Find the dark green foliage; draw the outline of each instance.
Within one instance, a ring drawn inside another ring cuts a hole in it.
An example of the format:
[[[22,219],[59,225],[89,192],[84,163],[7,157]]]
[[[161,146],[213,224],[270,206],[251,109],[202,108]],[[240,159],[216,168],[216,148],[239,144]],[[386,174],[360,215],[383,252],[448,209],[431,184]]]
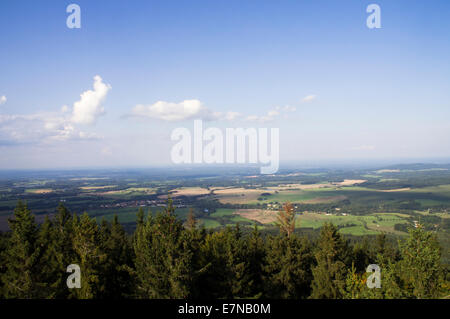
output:
[[[101,247],[101,238],[99,228],[95,220],[90,218],[86,213],[79,218],[73,218],[73,229],[74,233],[73,240],[73,248],[77,256],[75,264],[79,264],[81,271],[81,289],[72,289],[76,297],[82,299],[101,297],[101,294],[104,288],[101,284],[102,269],[102,265],[105,261],[107,256]]]
[[[276,237],[271,237],[267,240],[266,255],[267,253],[265,270],[267,281],[265,295],[271,298],[306,298],[310,295],[312,276],[311,268],[314,264],[314,260],[310,243],[306,238],[300,238],[294,235],[288,237],[280,235]]]
[[[65,298],[69,296],[70,292],[67,288],[66,281],[67,276],[66,269],[68,265],[74,263],[75,255],[72,244],[73,240],[72,215],[61,203],[53,220],[46,219],[40,230],[39,237],[39,244],[42,250],[40,261],[40,266],[42,281],[47,284],[42,285],[41,290],[44,298]]]
[[[192,258],[193,254],[190,246],[189,237],[183,227],[181,222],[174,217],[174,209],[170,199],[166,211],[162,214],[158,214],[154,219],[149,216],[145,224],[137,228],[136,238],[134,244],[137,288],[136,293],[138,297],[145,298],[185,298],[189,297],[190,289],[193,279],[192,268]]]
[[[425,231],[421,226],[415,229],[410,229],[409,237],[405,242],[401,243],[401,253],[402,259],[399,263],[400,276],[402,279],[409,294],[416,298],[436,298],[439,294],[439,286],[442,279],[443,272],[440,264],[441,250],[437,239],[434,233]]]
[[[101,228],[101,232],[103,235],[102,243],[103,249],[107,256],[103,269],[102,274],[104,289],[103,297],[108,298],[121,298],[131,296],[133,292],[132,272],[133,262],[133,252],[130,240],[119,221],[116,214],[111,224],[107,223],[103,224]]]
[[[266,254],[265,247],[265,243],[258,229],[256,224],[251,234],[248,238],[246,243],[249,277],[249,291],[249,295],[255,297],[261,297],[264,289],[264,265]]]
[[[202,270],[199,281],[198,294],[207,298],[225,298],[242,297],[245,293],[246,287],[243,282],[250,280],[246,276],[247,261],[245,260],[244,247],[239,228],[234,229],[228,228],[221,232],[216,232],[208,234],[200,248],[200,263]]]
[[[338,232],[338,230],[333,224],[326,224],[322,227],[319,241],[318,239],[315,255],[317,265],[313,269],[313,273],[314,279],[312,283],[312,291],[311,298],[326,299],[332,299],[341,298],[345,284],[345,278],[350,261],[350,250],[346,242]]]
[[[38,228],[35,222],[34,217],[26,205],[19,201],[14,213],[14,219],[9,219],[9,225],[12,231],[5,253],[6,269],[2,277],[2,282],[4,286],[2,290],[5,298],[38,298],[40,282],[39,273],[39,256],[41,253],[41,249],[38,244]]]
[[[435,234],[420,227],[410,230],[409,237],[400,243],[399,250],[384,234],[352,245],[329,223],[322,227],[318,240],[310,240],[295,233],[283,231],[278,235],[262,236],[255,224],[253,231],[236,226],[209,233],[197,227],[193,213],[185,226],[176,217],[174,203],[169,199],[165,211],[154,216],[139,209],[136,230],[131,236],[127,234],[115,215],[111,223],[103,220],[99,225],[96,220],[85,214],[78,218],[61,205],[52,219],[48,218],[38,227],[27,205],[19,202],[10,223],[11,231],[0,235],[0,298],[9,298],[250,298],[438,298],[450,295],[448,270],[440,264],[441,252]],[[365,269],[371,262],[381,267],[381,288],[369,289],[366,285],[368,274]],[[78,264],[81,270],[81,288],[67,289],[66,280],[69,275],[66,270],[69,264]]]

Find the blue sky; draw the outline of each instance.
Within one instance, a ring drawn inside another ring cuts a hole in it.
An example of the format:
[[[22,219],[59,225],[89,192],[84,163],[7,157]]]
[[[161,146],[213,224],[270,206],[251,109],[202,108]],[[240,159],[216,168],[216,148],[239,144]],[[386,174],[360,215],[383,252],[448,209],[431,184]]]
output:
[[[450,157],[450,1],[440,1],[205,1],[3,1],[0,5],[0,168],[49,168],[103,166],[150,166],[170,163],[171,131],[177,127],[191,128],[196,117],[212,119],[205,126],[226,127],[280,127],[280,161]],[[381,8],[382,29],[369,29],[366,25],[366,6],[376,2]],[[157,113],[165,108],[177,110],[193,99],[201,113],[179,115],[175,121]],[[81,29],[68,29],[66,8],[72,2],[81,7]],[[95,108],[85,117],[85,105]],[[83,100],[79,95],[90,91],[94,92]],[[94,76],[99,77],[97,91],[94,87]]]

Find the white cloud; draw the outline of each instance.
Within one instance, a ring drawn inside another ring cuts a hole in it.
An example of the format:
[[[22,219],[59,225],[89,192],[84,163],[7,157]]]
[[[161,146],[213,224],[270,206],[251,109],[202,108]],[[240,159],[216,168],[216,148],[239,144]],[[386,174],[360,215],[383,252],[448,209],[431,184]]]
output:
[[[223,120],[230,121],[241,120],[253,122],[259,122],[263,123],[273,121],[277,117],[283,113],[294,112],[297,108],[288,105],[283,107],[278,106],[273,109],[268,111],[265,115],[243,115],[242,113],[233,111],[221,112],[214,111],[204,106],[202,102],[196,99],[187,100],[177,103],[163,101],[159,101],[153,104],[148,105],[140,104],[136,105],[131,111],[131,115],[137,117],[143,117],[167,121],[180,121],[192,119],[200,119],[208,121],[217,120]]]
[[[19,115],[10,115],[0,114],[0,144],[8,144],[10,145],[28,143],[45,143],[53,141],[82,140],[99,138],[95,134],[77,130],[74,124],[60,114],[56,113],[35,113],[37,114]]]
[[[59,112],[44,112],[22,115],[12,114],[0,114],[0,145],[11,145],[27,143],[46,143],[54,141],[82,140],[97,139],[100,137],[96,134],[91,132],[82,131],[77,128],[77,124],[90,124],[95,122],[96,118],[104,112],[103,106],[101,105],[111,87],[103,82],[100,76],[94,76],[94,90],[85,91],[81,95],[81,99],[75,103],[72,112],[68,106],[64,105]]]
[[[2,95],[4,96],[0,96],[0,105],[4,104],[4,102],[5,104],[7,100],[6,96]]]
[[[96,75],[94,78],[94,82],[93,86],[94,90],[89,90],[82,93],[80,100],[74,103],[72,115],[71,122],[78,124],[90,124],[94,123],[98,117],[104,113],[104,108],[102,104],[105,99],[108,92],[111,88],[110,84],[105,84],[100,76]]]
[[[310,102],[316,99],[318,97],[315,95],[308,95],[306,96],[302,99],[303,104],[304,103]]]
[[[191,119],[216,120],[222,118],[222,113],[218,112],[214,112],[205,107],[199,100],[194,99],[192,100],[185,100],[179,103],[160,101],[150,105],[144,105],[140,104],[135,106],[132,111],[132,115],[140,116],[168,121],[179,121]],[[230,112],[229,117],[236,116]]]

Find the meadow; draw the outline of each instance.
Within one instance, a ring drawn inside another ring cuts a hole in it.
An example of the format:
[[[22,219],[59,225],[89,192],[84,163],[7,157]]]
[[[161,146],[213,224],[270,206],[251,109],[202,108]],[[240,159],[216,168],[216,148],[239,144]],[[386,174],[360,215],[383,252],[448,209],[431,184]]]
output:
[[[216,169],[209,171],[151,171],[98,172],[92,171],[39,173],[16,175],[12,174],[0,175],[0,231],[8,230],[8,221],[19,199],[26,201],[36,216],[37,222],[42,222],[45,215],[52,215],[60,202],[79,215],[86,212],[99,222],[103,219],[111,221],[115,215],[132,230],[135,224],[137,211],[141,207],[152,214],[163,211],[169,195],[177,208],[176,213],[182,220],[186,220],[189,209],[193,209],[200,226],[211,230],[239,224],[244,228],[250,228],[255,224],[262,229],[276,231],[276,216],[283,203],[292,202],[297,213],[296,226],[298,231],[319,230],[325,222],[332,222],[344,235],[361,236],[385,233],[394,236],[404,236],[409,227],[414,227],[418,222],[428,229],[436,231],[442,239],[448,237],[450,214],[450,166],[416,164],[393,167],[353,170],[314,169],[310,170],[287,169],[275,175],[260,175],[250,169],[242,169],[237,171]]]

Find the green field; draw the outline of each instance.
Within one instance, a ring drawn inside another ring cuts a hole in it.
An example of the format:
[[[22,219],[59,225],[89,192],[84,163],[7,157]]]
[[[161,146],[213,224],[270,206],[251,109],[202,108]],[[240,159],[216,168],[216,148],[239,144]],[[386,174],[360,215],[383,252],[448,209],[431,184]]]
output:
[[[203,226],[208,229],[211,228],[216,228],[222,226],[219,222],[213,219],[205,218],[203,218],[199,220],[200,224],[200,226]]]
[[[401,235],[403,233],[394,229],[395,224],[408,224],[408,221],[403,217],[393,214],[383,214],[383,213],[364,216],[355,216],[349,215],[345,216],[339,215],[329,215],[313,213],[304,213],[306,214],[297,215],[296,220],[296,227],[301,228],[308,228],[319,229],[325,222],[332,223],[339,227],[341,232],[345,234],[361,235],[376,234],[382,232]]]

